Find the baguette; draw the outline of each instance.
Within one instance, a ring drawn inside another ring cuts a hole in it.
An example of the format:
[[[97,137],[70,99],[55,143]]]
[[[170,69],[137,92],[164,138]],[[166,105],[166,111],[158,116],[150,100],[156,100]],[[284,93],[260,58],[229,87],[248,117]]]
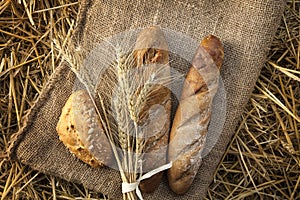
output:
[[[173,161],[173,165],[168,171],[168,179],[170,188],[177,194],[183,194],[188,191],[202,162],[201,154],[205,141],[211,116],[213,98],[217,90],[218,84],[218,72],[216,68],[220,69],[224,58],[224,52],[222,44],[217,37],[210,35],[203,40],[197,50],[192,61],[192,65],[187,75],[183,86],[181,98],[173,122],[170,134],[170,141],[168,153],[168,157],[169,161]]]
[[[149,120],[146,129],[144,153],[143,164],[143,171],[147,172],[166,164],[167,158],[167,148],[169,137],[171,106],[171,91],[166,87],[158,83],[152,87],[148,97],[140,115],[139,119],[145,119]],[[158,69],[163,68],[157,76],[159,78],[163,78],[170,77],[168,46],[162,31],[158,26],[153,26],[143,30],[138,36],[134,54],[137,67],[149,68],[149,71],[153,73],[158,73]],[[143,192],[150,193],[156,189],[161,181],[163,171],[147,179],[143,180],[140,184],[140,188]],[[140,124],[142,127],[145,121]],[[150,120],[151,112],[153,116]]]
[[[104,165],[109,165],[112,161],[112,152],[110,144],[104,133],[100,120],[96,112],[93,104],[88,93],[84,90],[80,90],[75,92],[70,96],[62,110],[62,112],[56,128],[59,138],[69,150],[72,153],[79,158],[79,159],[93,167],[100,167]]]

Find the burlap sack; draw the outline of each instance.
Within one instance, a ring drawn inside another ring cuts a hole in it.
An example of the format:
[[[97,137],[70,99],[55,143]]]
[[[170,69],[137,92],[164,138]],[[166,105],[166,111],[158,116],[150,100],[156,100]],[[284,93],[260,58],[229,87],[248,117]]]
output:
[[[178,196],[169,190],[165,177],[155,193],[144,195],[145,199],[200,199],[204,198],[208,187],[212,180],[214,172],[233,134],[243,107],[249,97],[264,61],[281,16],[285,4],[285,0],[194,0],[188,1],[180,0],[156,1],[152,0],[146,1],[94,1],[82,0],[78,25],[71,42],[88,53],[95,42],[101,42],[103,38],[130,29],[149,26],[155,23],[160,26],[181,32],[198,41],[206,35],[213,33],[222,39],[225,47],[225,61],[221,73],[226,92],[226,118],[222,133],[217,142],[205,158],[191,189],[186,195]],[[67,180],[83,184],[90,189],[106,194],[115,199],[121,199],[121,180],[118,172],[109,168],[92,169],[72,155],[68,151],[58,138],[55,129],[62,107],[71,93],[75,76],[67,66],[63,65],[58,67],[29,114],[23,128],[13,136],[10,151],[11,159],[17,159],[37,170],[63,178]]]

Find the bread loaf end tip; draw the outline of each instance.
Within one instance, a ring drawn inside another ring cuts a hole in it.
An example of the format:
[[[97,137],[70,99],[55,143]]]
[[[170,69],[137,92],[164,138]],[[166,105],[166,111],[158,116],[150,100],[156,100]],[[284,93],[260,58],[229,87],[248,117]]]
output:
[[[224,48],[222,43],[221,40],[217,37],[213,35],[208,35],[201,41],[201,45],[210,55],[212,57],[218,68],[219,69],[220,69],[224,60]]]

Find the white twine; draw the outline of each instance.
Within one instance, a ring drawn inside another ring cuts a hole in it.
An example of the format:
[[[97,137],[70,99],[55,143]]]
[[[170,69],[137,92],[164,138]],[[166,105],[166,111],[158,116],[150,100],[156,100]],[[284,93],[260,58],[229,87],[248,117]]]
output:
[[[155,169],[150,171],[147,173],[141,176],[137,181],[133,183],[129,183],[123,182],[122,185],[122,192],[123,194],[126,193],[136,190],[136,193],[139,199],[142,200],[143,200],[143,198],[140,190],[139,187],[140,182],[145,179],[149,178],[154,175],[160,172],[170,168],[172,167],[172,162],[166,164]]]

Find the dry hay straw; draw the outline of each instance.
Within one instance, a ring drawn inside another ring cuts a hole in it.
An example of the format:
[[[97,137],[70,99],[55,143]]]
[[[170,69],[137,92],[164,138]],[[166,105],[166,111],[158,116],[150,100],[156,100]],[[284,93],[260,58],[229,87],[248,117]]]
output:
[[[223,158],[215,175],[214,181],[209,189],[207,199],[300,199],[300,157],[300,60],[300,1],[289,1],[279,29],[273,42],[268,59],[257,82],[255,89],[247,105],[236,133]],[[9,161],[5,153],[11,134],[17,131],[21,125],[21,120],[39,94],[49,76],[58,65],[62,56],[54,47],[54,40],[59,41],[62,47],[69,38],[75,25],[78,4],[76,0],[56,0],[52,1],[42,0],[38,1],[32,0],[5,0],[0,2],[0,114],[0,199],[84,199],[103,198],[101,194],[97,194],[79,185],[67,182],[58,178],[39,173],[17,162]]]
[[[289,1],[288,3],[279,28],[270,50],[268,59],[263,68],[252,95],[244,111],[241,121],[234,137],[215,175],[214,182],[210,187],[207,199],[300,199],[300,86],[300,63],[299,59],[300,53],[300,1]]]
[[[19,0],[17,1],[9,0],[0,1],[0,107],[0,185],[0,199],[73,199],[77,197],[89,199],[102,197],[82,187],[51,176],[46,176],[30,169],[17,162],[8,161],[4,152],[8,145],[8,142],[12,133],[17,131],[21,125],[21,120],[36,99],[45,84],[54,70],[59,64],[61,59],[61,55],[55,48],[54,41],[60,41],[62,47],[65,45],[75,26],[78,9],[78,2],[74,0],[56,0],[52,1],[44,0]]]

